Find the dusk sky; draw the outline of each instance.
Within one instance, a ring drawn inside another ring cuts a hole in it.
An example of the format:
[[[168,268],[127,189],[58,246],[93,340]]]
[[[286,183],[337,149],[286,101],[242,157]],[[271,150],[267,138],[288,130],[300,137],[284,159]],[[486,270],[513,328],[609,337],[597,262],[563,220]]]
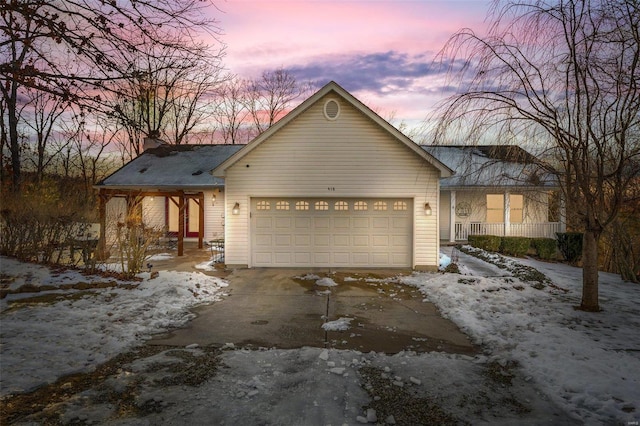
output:
[[[466,26],[482,33],[490,1],[453,1],[413,0],[404,1],[374,0],[330,1],[326,0],[291,0],[287,1],[267,0],[228,0],[215,3],[220,10],[215,15],[224,34],[222,39],[227,45],[225,64],[231,72],[243,78],[258,77],[263,71],[282,67],[288,70],[300,81],[311,80],[321,85],[334,80],[386,119],[394,115],[394,125],[403,120],[413,126],[423,120],[436,102],[448,94],[441,88],[442,79],[431,60],[453,33]]]

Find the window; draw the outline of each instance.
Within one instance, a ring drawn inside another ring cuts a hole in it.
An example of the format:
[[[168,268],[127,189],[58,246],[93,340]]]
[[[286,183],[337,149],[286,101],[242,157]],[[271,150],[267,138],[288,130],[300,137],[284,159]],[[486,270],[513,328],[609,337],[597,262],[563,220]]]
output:
[[[510,194],[509,200],[510,210],[510,223],[523,223],[523,208],[524,200],[522,194]]]
[[[334,209],[337,211],[345,211],[349,210],[348,203],[344,201],[336,201],[334,205]]]
[[[295,209],[298,210],[309,210],[309,202],[305,201],[297,201],[295,205]]]
[[[373,207],[374,211],[386,211],[387,209],[387,203],[384,201],[375,201]]]
[[[257,210],[270,210],[270,202],[268,201],[258,201],[257,206]]]
[[[325,211],[329,209],[329,205],[328,202],[324,201],[316,201],[315,204],[315,210],[320,211]]]
[[[363,201],[356,201],[354,204],[354,210],[359,211],[365,211],[368,209],[368,205],[367,202]]]
[[[289,202],[287,201],[277,201],[276,204],[276,210],[288,210],[290,209]]]
[[[404,201],[395,201],[393,205],[393,210],[396,211],[403,211],[407,210],[407,203]]]
[[[486,194],[486,203],[487,207],[486,214],[486,223],[503,223],[504,219],[504,194]]]

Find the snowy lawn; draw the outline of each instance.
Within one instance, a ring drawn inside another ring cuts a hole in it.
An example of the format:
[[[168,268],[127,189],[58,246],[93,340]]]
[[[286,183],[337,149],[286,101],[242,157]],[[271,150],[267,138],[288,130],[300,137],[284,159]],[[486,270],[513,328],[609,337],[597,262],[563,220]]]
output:
[[[581,290],[581,270],[567,265],[541,262],[529,259],[514,259],[490,254],[490,259],[512,271],[521,269],[523,265],[533,267],[547,276],[552,282],[539,289],[540,283],[523,281],[510,277],[475,277],[451,274],[440,275],[418,274],[404,279],[405,283],[419,287],[428,300],[436,304],[444,315],[453,321],[478,344],[486,349],[489,359],[503,364],[515,362],[528,379],[575,418],[592,424],[618,422],[622,424],[635,424],[640,418],[640,317],[638,313],[640,285],[622,282],[617,275],[601,273],[600,297],[602,313],[587,313],[574,309],[580,304]],[[460,254],[461,271],[465,270],[465,254]]]
[[[484,424],[632,424],[640,420],[640,320],[637,314],[640,286],[624,283],[611,274],[602,276],[601,297],[603,312],[595,314],[573,310],[580,297],[580,269],[528,260],[504,260],[517,266],[530,265],[547,275],[554,284],[542,286],[512,277],[478,277],[469,258],[460,255],[460,270],[474,275],[417,273],[399,280],[417,288],[449,318],[458,324],[483,350],[476,356],[435,353],[419,354],[404,352],[394,355],[317,348],[246,350],[229,345],[222,350],[194,345],[137,357],[118,366],[115,375],[107,375],[90,387],[50,407],[61,423],[162,424],[271,424],[312,425],[373,423]],[[142,273],[140,282],[126,283],[102,277],[88,277],[72,271],[58,272],[0,257],[3,289],[9,293],[0,302],[1,337],[0,358],[2,395],[23,393],[73,372],[89,372],[103,362],[144,343],[152,334],[183,324],[191,318],[188,308],[196,304],[215,302],[224,293],[227,282],[196,272],[161,272],[155,280]],[[340,318],[326,324],[347,328],[350,318]],[[190,375],[203,375],[194,383]],[[63,378],[60,388],[69,389]]]
[[[154,334],[185,323],[194,316],[187,309],[193,305],[217,301],[228,282],[198,272],[190,273],[160,271],[158,278],[150,279],[150,273],[140,273],[141,281],[125,282],[99,276],[85,276],[76,271],[53,271],[42,266],[26,264],[0,256],[3,289],[9,293],[0,300],[0,356],[1,368],[0,387],[1,395],[28,391],[38,386],[54,381],[63,375],[91,370],[98,364],[147,340]]]

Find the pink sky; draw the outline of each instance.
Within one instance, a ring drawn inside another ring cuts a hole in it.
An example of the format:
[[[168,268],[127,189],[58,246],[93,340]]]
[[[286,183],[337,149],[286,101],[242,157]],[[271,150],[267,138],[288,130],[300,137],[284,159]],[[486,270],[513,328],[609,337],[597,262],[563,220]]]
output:
[[[482,32],[490,1],[444,1],[416,0],[409,1],[369,0],[334,1],[324,0],[228,0],[215,2],[220,11],[214,12],[224,34],[222,39],[227,45],[225,64],[230,71],[244,78],[259,76],[263,71],[282,67],[291,71],[298,80],[312,80],[321,85],[333,79],[385,118],[395,115],[394,125],[402,120],[414,125],[423,119],[436,102],[447,94],[439,86],[442,81],[431,63],[434,56],[454,32],[466,26]]]

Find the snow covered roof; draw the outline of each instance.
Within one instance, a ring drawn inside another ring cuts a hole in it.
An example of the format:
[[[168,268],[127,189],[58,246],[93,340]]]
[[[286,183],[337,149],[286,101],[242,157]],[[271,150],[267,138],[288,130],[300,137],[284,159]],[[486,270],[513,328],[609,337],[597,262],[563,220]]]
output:
[[[105,179],[97,183],[98,187],[113,188],[207,188],[224,186],[224,180],[211,175],[210,171],[216,167],[245,145],[163,145],[156,148],[149,149]]]
[[[539,168],[536,164],[536,158],[532,155],[518,146],[512,145],[494,145],[472,146],[444,145],[422,145],[421,147],[450,168],[455,171],[455,175],[441,179],[440,184],[442,188],[495,187],[536,187],[554,188],[558,185],[553,177]]]

